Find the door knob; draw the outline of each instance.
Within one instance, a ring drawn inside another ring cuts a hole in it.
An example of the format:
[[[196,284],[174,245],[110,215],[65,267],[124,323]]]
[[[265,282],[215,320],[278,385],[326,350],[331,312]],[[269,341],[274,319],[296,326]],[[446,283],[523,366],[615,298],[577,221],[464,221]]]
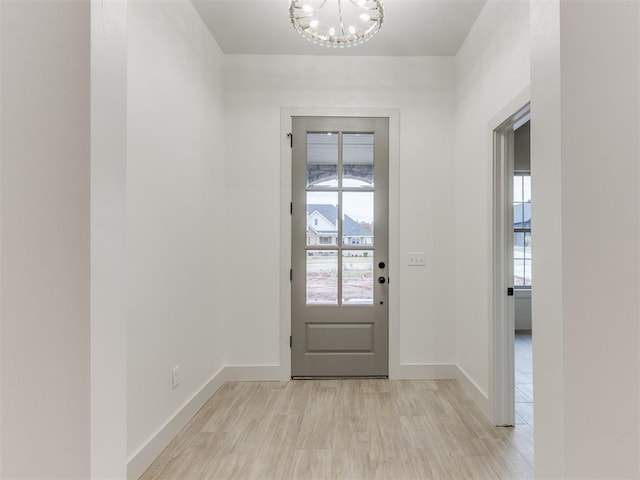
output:
[[[385,277],[381,276],[378,279],[378,283],[383,284],[387,281],[386,280]]]

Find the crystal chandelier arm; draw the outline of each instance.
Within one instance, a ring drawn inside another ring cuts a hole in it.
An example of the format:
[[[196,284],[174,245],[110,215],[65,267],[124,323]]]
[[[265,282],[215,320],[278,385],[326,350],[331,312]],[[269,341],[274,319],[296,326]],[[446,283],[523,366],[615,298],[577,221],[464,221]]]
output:
[[[343,18],[342,8],[342,4],[341,0],[338,0],[338,9],[340,26],[341,34],[344,38],[345,35],[345,32]]]
[[[360,4],[355,0],[349,0],[351,4],[360,9],[371,10],[377,10],[377,6],[376,5],[372,6],[367,6],[363,3],[364,4]]]

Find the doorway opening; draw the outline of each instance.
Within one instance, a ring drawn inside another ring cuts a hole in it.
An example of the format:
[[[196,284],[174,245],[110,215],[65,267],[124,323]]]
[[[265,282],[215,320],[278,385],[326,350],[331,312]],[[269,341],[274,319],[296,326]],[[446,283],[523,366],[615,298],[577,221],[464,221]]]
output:
[[[494,420],[496,425],[533,427],[532,317],[531,308],[532,280],[532,209],[532,184],[530,160],[530,108],[527,104],[493,131],[494,139],[493,278],[494,346]]]
[[[532,356],[532,310],[531,306],[532,288],[532,223],[531,208],[532,202],[530,150],[530,120],[527,114],[523,119],[514,125],[513,221],[514,235],[513,261],[514,265],[514,312],[515,334],[514,360],[515,366],[515,424],[533,426],[533,379]]]

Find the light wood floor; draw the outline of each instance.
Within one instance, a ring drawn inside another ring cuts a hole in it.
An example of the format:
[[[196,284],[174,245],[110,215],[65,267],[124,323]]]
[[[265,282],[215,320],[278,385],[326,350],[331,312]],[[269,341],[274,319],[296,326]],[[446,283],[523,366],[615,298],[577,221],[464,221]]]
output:
[[[145,473],[142,480],[169,479],[426,479],[509,479],[533,477],[533,451],[531,427],[494,428],[465,395],[456,381],[321,380],[313,381],[227,383],[218,391]]]

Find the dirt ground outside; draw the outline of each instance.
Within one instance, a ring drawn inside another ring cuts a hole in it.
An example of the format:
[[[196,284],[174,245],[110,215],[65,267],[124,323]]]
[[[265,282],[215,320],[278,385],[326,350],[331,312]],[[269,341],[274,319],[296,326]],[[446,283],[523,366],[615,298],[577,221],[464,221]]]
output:
[[[338,304],[338,261],[337,254],[311,256],[307,257],[307,304]],[[344,256],[342,270],[342,304],[373,304],[373,256]]]

